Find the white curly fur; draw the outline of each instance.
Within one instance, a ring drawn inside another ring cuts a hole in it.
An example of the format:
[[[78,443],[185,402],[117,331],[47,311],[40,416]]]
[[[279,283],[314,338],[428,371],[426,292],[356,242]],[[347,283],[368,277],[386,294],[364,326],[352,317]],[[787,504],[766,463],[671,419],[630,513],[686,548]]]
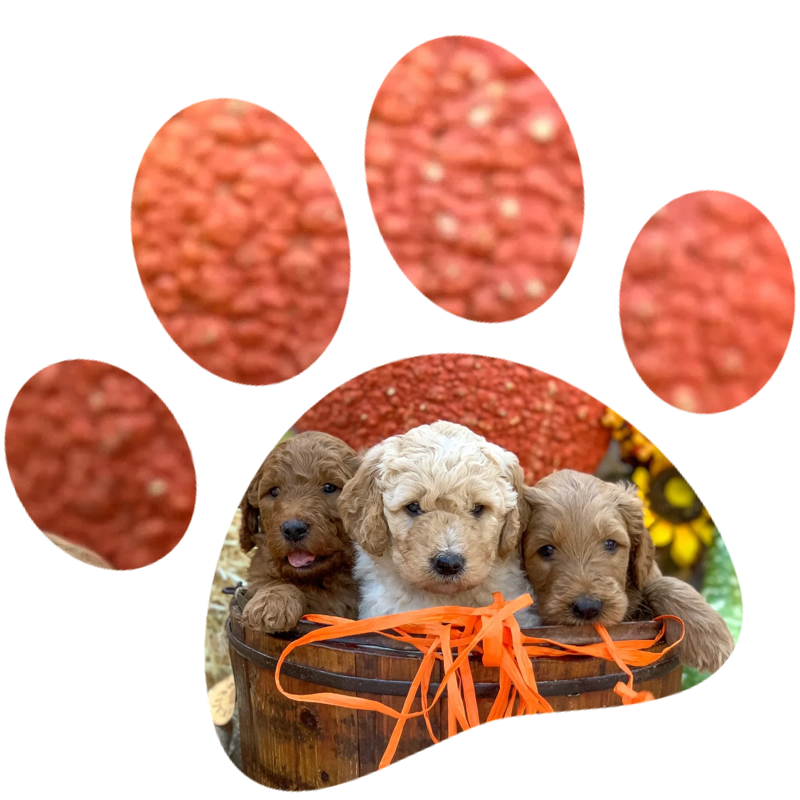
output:
[[[357,544],[354,571],[360,590],[359,616],[363,618],[445,605],[476,607],[492,604],[492,592],[501,592],[507,601],[533,592],[522,567],[518,494],[522,491],[523,475],[516,456],[463,426],[442,421],[384,440],[366,453],[356,476],[344,488],[339,505],[347,530]],[[431,570],[431,559],[442,550],[464,557],[464,569],[457,579],[444,579]],[[525,627],[534,627],[539,621],[531,606],[517,613],[517,620]],[[406,507],[417,502],[424,513],[413,516]]]
[[[512,600],[528,592],[533,599],[533,592],[522,569],[519,559],[514,557],[493,564],[483,584],[473,589],[445,596],[422,590],[407,583],[399,577],[390,556],[373,557],[366,553],[356,544],[354,575],[359,584],[360,595],[359,618],[379,616],[445,605],[479,607],[490,605],[493,601],[492,592],[501,592],[505,599]],[[519,611],[515,616],[522,627],[529,628],[539,626],[539,619],[531,607]]]

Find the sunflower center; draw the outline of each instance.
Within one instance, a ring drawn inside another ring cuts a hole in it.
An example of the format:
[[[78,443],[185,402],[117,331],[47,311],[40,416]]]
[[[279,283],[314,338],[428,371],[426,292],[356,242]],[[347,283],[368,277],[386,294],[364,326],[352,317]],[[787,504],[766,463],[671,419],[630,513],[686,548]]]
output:
[[[681,477],[672,477],[666,483],[664,487],[664,498],[673,506],[684,509],[692,507],[696,499],[696,495],[686,481]]]
[[[648,500],[654,514],[676,524],[689,523],[701,516],[704,507],[695,493],[674,467],[668,467],[652,478],[648,494]]]

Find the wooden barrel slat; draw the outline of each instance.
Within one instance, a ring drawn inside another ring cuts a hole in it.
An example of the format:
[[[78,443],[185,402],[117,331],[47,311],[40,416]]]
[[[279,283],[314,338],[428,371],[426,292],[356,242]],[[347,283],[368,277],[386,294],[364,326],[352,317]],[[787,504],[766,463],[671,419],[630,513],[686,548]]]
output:
[[[281,695],[275,684],[274,665],[287,643],[320,626],[302,622],[293,633],[269,636],[247,628],[241,624],[241,607],[233,601],[229,623],[230,651],[237,691],[243,770],[254,780],[269,787],[290,790],[308,790],[342,783],[376,770],[397,720],[382,714],[291,700]],[[399,710],[423,655],[416,649],[375,634],[310,645],[295,650],[285,662],[280,679],[284,689],[296,695],[328,690],[375,700]],[[537,683],[555,712],[620,705],[622,700],[613,692],[613,684],[622,677],[615,663],[589,657],[533,658]],[[682,668],[672,652],[650,667],[634,669],[637,689],[651,691],[656,698],[679,692]],[[394,760],[403,758],[432,745],[423,717],[407,721]],[[471,667],[479,695],[479,710],[484,720],[496,694],[497,670],[484,667],[477,656]],[[593,628],[539,628],[526,634],[572,644],[584,644],[600,641]],[[608,628],[614,640],[652,639],[660,629],[660,623],[636,622]],[[445,696],[431,712],[431,723],[437,739],[447,737],[447,702]],[[442,675],[441,664],[435,666],[431,683],[439,684]],[[331,681],[342,683],[346,688],[329,688]],[[662,642],[651,650],[660,652],[667,644]],[[413,710],[420,709],[417,697]]]

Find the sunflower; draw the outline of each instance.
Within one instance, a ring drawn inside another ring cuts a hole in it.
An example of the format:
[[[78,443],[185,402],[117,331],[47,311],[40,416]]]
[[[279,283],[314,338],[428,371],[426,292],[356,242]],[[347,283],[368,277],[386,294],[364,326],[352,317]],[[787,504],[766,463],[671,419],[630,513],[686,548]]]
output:
[[[713,540],[714,525],[702,503],[690,486],[674,467],[669,466],[654,475],[647,467],[638,466],[631,477],[637,486],[644,506],[644,520],[656,547],[670,546],[670,556],[678,567],[689,567],[696,563],[700,553],[701,545],[710,546]]]
[[[610,408],[606,408],[606,411],[602,419],[602,424],[606,427],[610,428],[615,431],[622,429],[627,424],[624,419]]]
[[[621,458],[636,464],[632,477],[644,506],[644,521],[657,547],[670,547],[670,556],[678,567],[690,567],[697,562],[703,545],[710,546],[713,540],[714,525],[700,499],[678,471],[656,446],[614,411],[608,408],[602,422],[605,426],[612,429],[613,438],[620,442]]]
[[[612,430],[612,437],[620,443],[620,454],[623,459],[643,464],[649,463],[654,471],[658,471],[671,464],[658,448],[635,428],[614,411],[607,408],[601,423]]]
[[[654,445],[637,431],[632,429],[627,438],[623,440],[624,448],[638,460],[644,462],[649,461],[652,457],[655,449]]]

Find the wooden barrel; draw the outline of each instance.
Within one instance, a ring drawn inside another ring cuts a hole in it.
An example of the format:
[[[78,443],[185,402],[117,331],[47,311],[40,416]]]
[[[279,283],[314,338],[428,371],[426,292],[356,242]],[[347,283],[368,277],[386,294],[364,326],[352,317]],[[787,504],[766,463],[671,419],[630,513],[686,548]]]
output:
[[[266,786],[286,790],[309,790],[342,783],[376,770],[396,721],[382,714],[289,700],[276,689],[274,671],[277,660],[287,643],[320,626],[302,621],[292,633],[269,635],[244,627],[241,618],[242,594],[232,601],[228,632],[236,691],[241,741],[242,769],[250,778]],[[373,634],[308,645],[295,650],[280,670],[283,689],[296,694],[330,691],[373,699],[400,710],[423,656],[414,647]],[[626,677],[613,662],[589,657],[532,658],[538,689],[556,711],[615,706],[622,703],[612,688]],[[676,693],[680,688],[682,669],[674,650],[650,666],[632,669],[636,689],[649,690],[657,698]],[[565,626],[533,629],[525,633],[569,644],[587,644],[601,641],[594,629]],[[483,720],[497,693],[497,669],[484,667],[476,655],[472,669]],[[407,721],[394,761],[419,751],[432,744],[422,717]],[[660,622],[626,623],[607,629],[614,640],[653,639],[660,629]],[[445,695],[431,713],[432,725],[438,739],[447,735],[447,704]],[[436,664],[430,692],[437,690],[442,668]],[[661,643],[651,651],[661,651],[668,643]]]

